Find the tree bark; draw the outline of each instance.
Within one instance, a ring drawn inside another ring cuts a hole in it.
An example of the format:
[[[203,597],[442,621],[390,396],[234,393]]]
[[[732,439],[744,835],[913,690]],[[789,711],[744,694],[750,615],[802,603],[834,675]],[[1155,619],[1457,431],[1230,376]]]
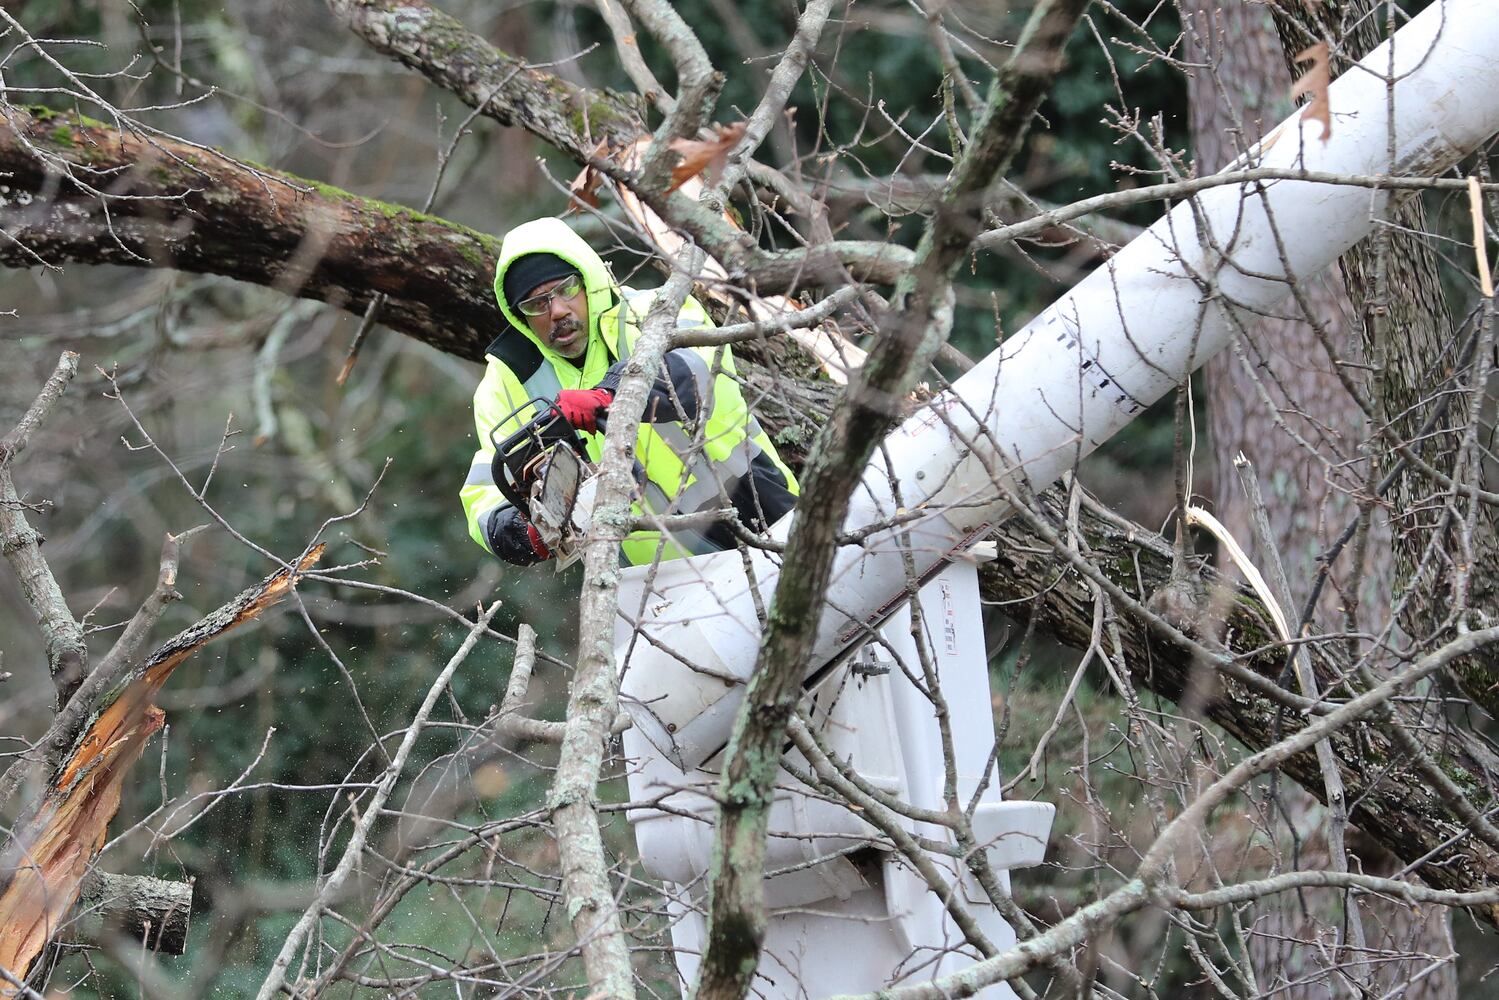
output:
[[[194,883],[172,881],[143,876],[132,876],[93,872],[83,878],[78,903],[81,918],[73,940],[101,941],[108,933],[121,934],[155,952],[177,956],[185,954],[190,922]]]
[[[1324,340],[1357,361],[1363,356],[1354,327],[1356,314],[1338,272],[1303,286],[1292,317],[1260,319],[1247,333],[1240,357],[1218,357],[1205,366],[1208,422],[1213,443],[1212,489],[1217,515],[1261,569],[1282,561],[1296,604],[1284,611],[1295,618],[1319,569],[1319,559],[1347,523],[1361,514],[1355,498],[1368,492],[1367,421],[1335,369]],[[1383,991],[1415,979],[1405,995],[1417,1000],[1456,996],[1456,970],[1452,963],[1421,977],[1428,960],[1401,960],[1402,952],[1446,956],[1454,951],[1447,912],[1394,901],[1310,891],[1297,898],[1272,898],[1257,909],[1247,944],[1258,985],[1290,1000],[1323,1000],[1347,986],[1338,967]],[[1238,157],[1291,111],[1285,55],[1268,9],[1190,0],[1182,5],[1194,70],[1187,76],[1195,165],[1199,174],[1216,172]],[[1382,509],[1372,508],[1358,543],[1344,547],[1319,598],[1312,626],[1322,634],[1378,627],[1389,618],[1392,541]],[[1301,846],[1298,852],[1285,851],[1304,870],[1344,869],[1344,816],[1341,802],[1329,816],[1306,791],[1293,787],[1280,792],[1283,814]],[[1274,554],[1265,551],[1230,456],[1246,453],[1267,496],[1266,511]],[[1393,958],[1367,965],[1361,953],[1316,947],[1315,941],[1333,928]],[[1360,864],[1364,871],[1379,870],[1388,855],[1376,849]],[[1357,900],[1358,926],[1343,921],[1346,905]]]

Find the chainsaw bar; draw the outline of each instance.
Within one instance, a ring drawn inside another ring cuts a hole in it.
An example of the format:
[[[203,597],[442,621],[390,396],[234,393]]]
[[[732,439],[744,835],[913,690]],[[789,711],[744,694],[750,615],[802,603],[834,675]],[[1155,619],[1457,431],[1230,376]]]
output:
[[[580,496],[586,491],[591,497],[593,470],[572,448],[554,447],[541,457],[539,473],[534,480],[530,500],[531,520],[543,542],[556,555],[556,565],[559,570],[571,564],[581,555],[583,537],[586,532],[588,511],[579,507]]]

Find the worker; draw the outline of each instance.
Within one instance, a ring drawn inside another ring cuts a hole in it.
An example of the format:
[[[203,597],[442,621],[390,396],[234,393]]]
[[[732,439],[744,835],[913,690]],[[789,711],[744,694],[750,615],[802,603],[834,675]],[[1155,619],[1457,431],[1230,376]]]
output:
[[[601,257],[560,219],[543,217],[511,230],[502,243],[493,286],[506,327],[486,350],[487,369],[473,400],[479,444],[461,494],[471,536],[485,549],[512,564],[529,565],[552,557],[524,512],[516,509],[503,497],[493,473],[494,446],[538,414],[527,400],[550,400],[556,412],[582,434],[590,460],[598,462],[603,442],[603,424],[654,295],[616,284]],[[729,348],[677,348],[666,353],[664,369],[653,384],[635,442],[636,516],[689,514],[732,508],[740,524],[758,533],[792,509],[798,486],[742,397]],[[622,544],[622,562],[635,564],[734,547],[736,532],[721,519],[667,532],[644,528],[631,533]],[[677,317],[678,328],[712,326],[701,304],[689,297]]]

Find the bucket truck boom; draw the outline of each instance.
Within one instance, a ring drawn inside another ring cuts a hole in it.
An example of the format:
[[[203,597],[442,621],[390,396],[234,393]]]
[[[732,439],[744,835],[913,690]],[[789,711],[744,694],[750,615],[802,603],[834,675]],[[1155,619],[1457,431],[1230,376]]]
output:
[[[854,491],[844,530],[892,522],[901,496],[920,519],[906,519],[838,552],[808,674],[811,685],[906,600],[906,552],[925,581],[1008,516],[1011,490],[1041,490],[1225,346],[1241,322],[1284,301],[1294,283],[1318,274],[1372,229],[1392,195],[1366,180],[1374,176],[1433,175],[1446,169],[1499,130],[1499,91],[1480,82],[1491,78],[1499,31],[1490,0],[1438,0],[1331,86],[1332,136],[1320,142],[1321,123],[1291,116],[1228,172],[1267,167],[1284,172],[1278,180],[1227,181],[1182,203],[909,419],[895,432]],[[724,746],[759,649],[760,630],[752,586],[769,602],[780,570],[775,556],[754,552],[752,579],[737,551],[693,557],[686,583],[645,587],[638,601],[621,603],[621,616],[642,634],[630,640],[620,693],[638,732],[681,769],[700,767]],[[788,536],[790,516],[772,529],[779,541]]]

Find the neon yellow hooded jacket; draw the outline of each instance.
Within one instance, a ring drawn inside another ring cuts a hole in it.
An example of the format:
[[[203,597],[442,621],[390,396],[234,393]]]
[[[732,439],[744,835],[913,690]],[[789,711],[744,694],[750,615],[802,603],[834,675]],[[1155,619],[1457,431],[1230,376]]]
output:
[[[497,301],[509,327],[487,348],[487,369],[474,395],[474,415],[479,444],[460,494],[472,538],[491,553],[490,523],[508,504],[496,485],[492,474],[493,446],[536,415],[531,398],[552,400],[560,390],[598,386],[612,364],[629,356],[655,294],[615,285],[605,263],[587,243],[558,218],[541,218],[515,228],[503,240],[494,283]],[[635,513],[677,514],[721,507],[752,462],[763,467],[767,458],[784,477],[791,494],[797,493],[796,481],[749,410],[738,385],[729,348],[683,349],[707,391],[693,427],[674,422],[640,424],[636,441],[637,476],[645,479]],[[546,347],[511,308],[503,292],[505,272],[516,259],[531,253],[553,253],[582,273],[588,308],[588,344],[580,366]],[[666,536],[652,529],[632,533],[622,545],[624,559],[634,565],[678,556],[714,549],[692,531]],[[712,325],[702,306],[689,297],[678,317],[678,326]],[[584,433],[588,455],[597,462],[604,435]]]

